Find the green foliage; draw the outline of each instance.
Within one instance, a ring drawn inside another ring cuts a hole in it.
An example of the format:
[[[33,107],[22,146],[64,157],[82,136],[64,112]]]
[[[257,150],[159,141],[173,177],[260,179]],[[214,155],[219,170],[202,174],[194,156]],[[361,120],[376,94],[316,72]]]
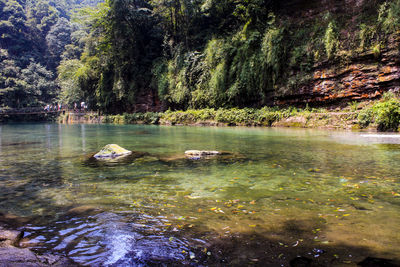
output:
[[[182,111],[174,111],[168,110],[161,115],[162,119],[169,122],[174,125],[177,124],[185,124],[211,120],[214,120],[215,118],[216,113],[214,109],[204,109],[196,110],[188,109],[190,110]]]
[[[230,125],[239,125],[248,124],[252,123],[255,119],[255,111],[256,110],[247,108],[243,109],[240,109],[235,108],[231,109],[221,109],[217,110],[215,118],[218,122],[226,123]]]
[[[203,109],[193,110],[195,109],[189,109],[185,111],[174,111],[168,110],[163,113],[132,113],[134,114],[125,113],[122,115],[108,115],[103,118],[103,122],[107,123],[126,124],[135,124],[139,123],[154,124],[164,123],[175,125],[184,125],[209,123],[214,124],[218,123],[231,126],[271,126],[275,123],[284,119],[297,116],[307,119],[314,117],[318,120],[329,118],[329,113],[326,109],[310,108],[300,109],[293,107],[282,109],[274,107],[264,107],[260,109],[246,108],[241,109],[237,108]],[[398,98],[391,94],[385,94],[382,100],[369,107],[362,109],[358,114],[358,123],[361,128],[365,128],[374,123],[379,131],[397,131],[400,124],[400,102]],[[352,115],[348,119],[352,120],[356,117]],[[295,123],[289,125],[298,125]]]
[[[84,66],[82,78],[80,82],[81,89],[88,98],[88,102],[105,112],[112,113],[120,113],[124,111],[134,110],[134,105],[141,90],[148,87],[152,79],[151,71],[153,66],[153,62],[159,55],[161,39],[158,27],[154,22],[149,6],[144,2],[138,3],[132,0],[116,0],[114,1],[106,1],[98,6],[96,10],[86,9],[81,11],[81,16],[87,16],[87,24],[91,25],[91,31],[86,41],[85,51],[82,55],[81,60]]]
[[[212,38],[206,45],[202,53],[190,53],[182,54],[179,50],[173,60],[156,64],[153,69],[161,97],[174,109],[199,108],[212,108],[236,106],[243,107],[253,104],[260,105],[267,99],[267,95],[272,91],[282,73],[287,55],[284,40],[285,29],[277,26],[270,26],[263,36],[259,31],[240,30],[232,36],[232,40]]]
[[[400,0],[396,0],[392,1],[387,1],[382,4],[379,9],[378,18],[378,22],[382,28],[386,33],[396,32],[396,31],[400,30]]]
[[[83,98],[83,92],[81,91],[80,82],[81,76],[84,75],[84,71],[82,69],[84,67],[80,60],[75,59],[70,60],[62,61],[58,68],[58,78],[61,89],[60,99],[62,103],[64,103],[73,108],[73,103],[79,103]]]
[[[360,25],[360,29],[358,35],[359,35],[360,43],[360,49],[363,51],[370,48],[373,44],[375,39],[375,43],[378,37],[377,34],[377,29],[376,25],[367,25],[363,23]]]
[[[158,124],[160,119],[160,114],[158,113],[152,112],[148,112],[146,113],[134,113],[132,114],[124,113],[124,119],[125,123],[131,124],[141,122],[141,123],[150,124]]]
[[[372,123],[376,123],[378,131],[397,131],[399,127],[400,123],[400,101],[394,94],[390,93],[386,93],[382,98],[382,100],[376,103],[371,107],[366,108],[361,111],[358,116],[358,121],[361,127],[365,128]]]
[[[206,109],[194,110],[190,109],[185,111],[167,111],[161,115],[162,119],[174,125],[179,124],[191,124],[210,121],[221,123],[228,125],[248,125],[246,126],[254,125],[271,126],[273,122],[299,114],[296,108],[281,109],[266,107],[261,108],[263,109],[257,109],[247,108],[241,109],[235,108],[227,109],[221,108],[216,110],[214,109]]]
[[[360,128],[365,128],[369,126],[373,121],[374,115],[373,110],[370,108],[364,108],[366,109],[361,110],[359,114],[358,115],[357,120],[358,118],[358,124],[362,127]]]
[[[139,123],[150,124],[158,124],[160,119],[161,114],[152,112],[148,112],[146,113],[136,113],[128,114],[130,113],[125,113],[122,115],[107,115],[103,117],[103,123],[125,124],[135,124]]]
[[[351,101],[353,102],[349,103],[350,109],[352,112],[356,112],[357,111],[359,106],[359,102],[355,101]]]
[[[59,99],[71,105],[75,102],[83,101],[107,114],[120,114],[134,111],[137,103],[150,101],[145,97],[158,95],[164,107],[174,110],[199,109],[222,109],[212,114],[221,122],[239,124],[246,118],[255,123],[269,124],[293,111],[277,111],[272,109],[252,110],[274,102],[278,98],[296,94],[313,76],[314,67],[323,60],[341,59],[340,62],[350,62],[353,52],[372,51],[378,60],[390,34],[400,30],[400,0],[388,1],[379,6],[367,0],[360,7],[357,16],[332,11],[302,18],[291,17],[280,9],[287,5],[279,1],[253,0],[207,0],[203,1],[179,0],[107,0],[95,6],[100,0],[46,0],[32,1],[0,0],[0,48],[9,54],[2,59],[0,71],[0,106],[28,105],[56,100],[55,94],[61,87]],[[173,120],[197,120],[200,115],[190,112]],[[34,76],[41,82],[31,86],[28,81]],[[125,117],[115,120],[132,121],[137,119]],[[56,69],[58,73],[58,87],[54,82]],[[91,5],[74,12],[73,8]],[[35,68],[39,71],[36,77],[31,70]],[[21,99],[28,96],[32,98],[32,102]],[[360,26],[350,25],[358,20]],[[159,101],[155,96],[152,103]]]
[[[337,50],[338,50],[340,43],[338,38],[337,27],[335,22],[333,21],[331,21],[328,26],[325,33],[324,39],[325,51],[327,55],[328,59],[331,59],[334,55]]]
[[[66,45],[70,44],[71,38],[72,26],[69,21],[69,12],[83,1],[50,0],[40,0],[36,1],[30,0],[23,1],[7,0],[0,0],[0,107],[10,107],[14,108],[45,105],[58,100],[59,86],[56,81],[56,69],[59,64]],[[61,87],[74,87],[75,93],[80,90],[76,81],[72,81],[71,75],[66,79],[61,81]],[[80,56],[78,51],[75,60]]]
[[[399,127],[400,121],[400,103],[399,99],[395,98],[389,98],[391,99],[381,102],[374,105],[373,110],[375,118],[375,121],[378,125],[378,130],[383,131],[397,131]]]

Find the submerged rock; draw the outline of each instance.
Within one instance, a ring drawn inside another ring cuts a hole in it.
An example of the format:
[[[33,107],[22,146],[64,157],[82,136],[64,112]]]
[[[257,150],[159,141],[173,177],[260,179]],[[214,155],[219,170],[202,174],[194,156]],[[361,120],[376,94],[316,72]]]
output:
[[[191,150],[187,150],[189,151],[185,151],[185,155],[190,158],[199,158],[213,156],[219,155],[221,153],[218,151],[209,151]]]
[[[19,241],[21,240],[23,236],[23,232],[14,230],[7,230],[0,227],[0,247],[18,246],[19,245]]]
[[[67,212],[67,214],[72,215],[89,214],[94,213],[100,210],[97,207],[88,205],[82,205],[84,206],[80,206],[73,208],[69,209]]]
[[[7,229],[0,225],[0,266],[3,267],[35,267],[60,266],[67,267],[78,266],[73,261],[69,259],[62,256],[50,254],[44,255],[38,255],[33,252],[27,248],[20,248],[19,245],[24,233],[21,231]]]
[[[79,266],[73,262],[69,259],[56,255],[45,255],[43,256],[37,255],[27,248],[7,247],[5,248],[0,248],[0,266],[9,267],[42,267],[53,266],[66,267]]]
[[[239,153],[230,152],[226,151],[209,151],[193,150],[189,150],[182,154],[183,153],[178,154],[170,155],[166,157],[160,157],[160,161],[169,163],[178,162],[182,161],[182,160],[191,162],[194,160],[209,160],[214,159],[219,161],[228,163],[230,162],[234,162],[246,160],[247,158]]]
[[[8,247],[6,248],[0,248],[0,261],[3,267],[4,266],[41,266],[39,261],[38,260],[38,259],[34,253],[28,249],[22,249],[14,247]]]
[[[132,151],[127,150],[115,144],[109,144],[107,145],[101,149],[101,151],[94,155],[94,158],[101,159],[113,158],[125,156],[132,154]]]

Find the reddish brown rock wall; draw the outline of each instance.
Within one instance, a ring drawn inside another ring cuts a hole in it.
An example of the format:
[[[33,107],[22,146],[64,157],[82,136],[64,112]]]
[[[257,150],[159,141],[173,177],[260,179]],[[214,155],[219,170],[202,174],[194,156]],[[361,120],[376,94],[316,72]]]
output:
[[[377,56],[370,52],[353,57],[350,61],[346,63],[340,62],[340,60],[327,62],[314,66],[312,77],[309,81],[288,93],[285,93],[276,97],[276,104],[281,105],[303,104],[307,103],[316,105],[337,104],[344,102],[374,99],[381,96],[385,92],[389,91],[400,92],[400,54],[399,50],[400,44],[400,37],[392,37],[387,48],[382,51],[381,55]]]

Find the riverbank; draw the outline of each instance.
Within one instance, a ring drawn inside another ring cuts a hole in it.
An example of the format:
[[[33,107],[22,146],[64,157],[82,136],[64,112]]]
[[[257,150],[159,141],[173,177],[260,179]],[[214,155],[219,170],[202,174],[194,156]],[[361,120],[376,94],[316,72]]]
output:
[[[386,94],[382,99],[378,100],[359,103],[354,102],[345,107],[332,109],[318,108],[298,108],[294,107],[278,108],[265,107],[260,109],[245,108],[243,109],[234,108],[228,109],[207,109],[176,111],[172,111],[168,110],[162,113],[153,113],[155,112],[114,115],[109,115],[101,116],[96,113],[77,114],[73,113],[67,113],[59,118],[59,122],[64,123],[103,123],[126,124],[148,124],[171,125],[208,126],[245,126],[278,127],[315,128],[374,131],[398,131],[400,123],[400,100],[393,94]]]

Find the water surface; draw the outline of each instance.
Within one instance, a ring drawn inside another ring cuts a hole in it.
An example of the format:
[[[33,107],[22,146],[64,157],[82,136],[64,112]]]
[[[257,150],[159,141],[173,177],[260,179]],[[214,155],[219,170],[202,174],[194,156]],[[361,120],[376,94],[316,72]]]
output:
[[[25,244],[42,254],[50,248],[84,265],[139,266],[153,264],[232,265],[278,263],[285,266],[293,257],[302,256],[318,261],[335,265],[352,264],[368,256],[398,260],[400,253],[400,235],[397,228],[400,223],[400,135],[394,134],[387,135],[311,130],[246,128],[231,128],[95,125],[20,124],[0,126],[0,212],[31,218],[30,223],[24,227],[27,237]],[[134,152],[131,157],[110,162],[96,161],[90,157],[108,143],[115,143]],[[226,151],[228,155],[208,159],[192,160],[184,157],[184,151],[192,149]]]

